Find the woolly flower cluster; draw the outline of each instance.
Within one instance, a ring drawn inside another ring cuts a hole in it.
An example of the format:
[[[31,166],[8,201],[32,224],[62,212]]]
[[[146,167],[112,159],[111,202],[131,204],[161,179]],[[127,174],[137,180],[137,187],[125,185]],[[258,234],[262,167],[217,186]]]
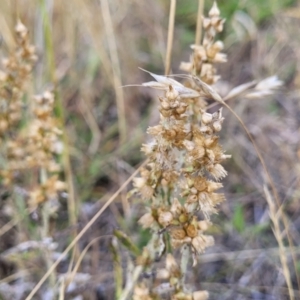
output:
[[[21,112],[22,108],[22,98],[27,81],[30,75],[35,61],[36,61],[37,57],[35,53],[35,47],[30,44],[27,29],[20,21],[15,28],[17,46],[17,50],[8,58],[3,60],[4,70],[0,72],[0,142],[9,134],[13,134],[14,130],[16,127],[22,116]]]
[[[151,74],[158,81],[143,84],[147,86],[163,90],[165,95],[160,98],[160,107],[161,119],[159,125],[149,128],[148,133],[153,136],[153,141],[141,148],[149,160],[148,166],[141,170],[141,177],[135,178],[134,183],[136,191],[149,203],[148,211],[140,218],[139,223],[143,228],[148,228],[155,234],[166,233],[173,249],[187,247],[193,257],[194,266],[197,262],[198,255],[214,243],[213,237],[204,234],[210,225],[209,218],[211,214],[216,212],[216,207],[225,199],[224,194],[216,192],[223,186],[219,181],[228,174],[221,163],[231,156],[225,155],[219,143],[217,134],[222,128],[222,109],[212,114],[200,109],[201,119],[200,125],[193,121],[193,113],[188,104],[191,99],[200,97],[200,93],[184,86],[173,79]],[[174,295],[182,295],[171,299],[207,299],[194,296],[184,290],[181,278],[182,274],[178,272],[178,283],[174,285],[172,279],[166,277],[174,290]],[[157,253],[163,251],[155,251],[151,258],[151,250],[148,258],[153,260],[157,259]],[[208,94],[210,89],[204,89],[203,93]],[[199,220],[200,212],[205,219]],[[161,247],[162,239],[160,239],[159,247]],[[209,96],[214,97],[213,92]]]
[[[51,92],[46,92],[39,96],[35,96],[32,100],[27,103],[23,102],[26,91],[26,84],[32,72],[34,64],[37,58],[35,52],[35,48],[30,44],[27,29],[23,24],[19,22],[15,29],[17,46],[16,51],[9,56],[4,62],[5,70],[0,72],[0,155],[2,158],[0,168],[0,175],[1,183],[9,188],[13,188],[17,182],[19,186],[27,186],[29,177],[31,186],[30,190],[25,189],[28,199],[29,206],[33,208],[49,199],[57,198],[57,193],[65,189],[65,184],[57,178],[60,171],[60,166],[58,162],[58,156],[62,151],[62,143],[60,137],[62,133],[54,116],[54,96]],[[35,186],[31,183],[38,182]]]
[[[57,122],[53,116],[54,106],[54,98],[53,94],[49,92],[45,92],[45,93],[34,98],[34,107],[33,111],[34,117],[29,125],[28,132],[28,138],[27,155],[26,159],[29,166],[41,168],[41,185],[39,185],[30,192],[29,206],[34,207],[41,203],[51,199],[55,199],[58,192],[66,189],[66,184],[58,179],[58,172],[61,171],[61,167],[58,161],[57,155],[61,154],[63,148],[61,139],[62,131],[57,127]]]
[[[175,290],[172,296],[172,300],[207,300],[209,296],[207,291],[198,291],[187,293],[182,291],[181,284],[181,278],[182,276],[180,268],[177,263],[174,257],[169,253],[166,258],[166,264],[165,268],[157,270],[156,278],[159,280],[169,280],[169,287],[168,285],[169,290]],[[160,299],[144,284],[140,284],[135,286],[133,300],[147,300]],[[164,293],[168,290],[166,285],[164,287]]]
[[[148,158],[148,164],[140,173],[140,177],[134,179],[135,190],[148,204],[147,211],[139,220],[139,224],[144,228],[149,228],[154,236],[138,261],[145,269],[153,267],[153,263],[162,256],[166,248],[172,253],[174,249],[181,249],[181,263],[179,268],[172,254],[166,256],[166,268],[156,273],[156,280],[166,280],[171,291],[172,299],[194,300],[207,299],[209,294],[205,291],[191,292],[184,286],[184,275],[186,271],[182,266],[187,265],[188,256],[192,255],[194,265],[196,265],[199,254],[214,243],[213,237],[205,234],[210,225],[210,215],[217,212],[217,206],[226,199],[224,194],[217,192],[223,185],[219,182],[228,174],[221,163],[231,156],[225,154],[219,142],[218,134],[222,128],[223,118],[221,109],[213,113],[208,113],[205,109],[205,99],[209,99],[222,102],[221,98],[211,86],[218,78],[213,63],[226,61],[226,55],[220,52],[223,47],[222,42],[214,40],[217,33],[222,31],[224,20],[220,18],[220,13],[215,2],[209,13],[209,18],[203,18],[204,35],[202,45],[192,45],[194,52],[189,63],[182,63],[181,68],[191,73],[185,85],[171,78],[150,73],[155,80],[142,85],[163,91],[163,96],[159,97],[160,105],[160,121],[158,125],[149,128],[148,132],[153,138],[149,144],[143,145],[142,150]],[[134,293],[134,299],[157,299],[159,292],[155,293],[155,288],[142,283],[136,286]]]
[[[225,19],[220,18],[220,12],[217,6],[216,2],[214,2],[213,6],[209,12],[209,18],[203,18],[204,35],[202,45],[191,45],[191,47],[194,51],[194,53],[191,57],[190,62],[182,62],[179,69],[192,73],[197,76],[203,81],[208,84],[213,84],[220,78],[216,72],[216,68],[214,67],[214,63],[223,63],[227,61],[227,57],[226,54],[220,52],[223,50],[224,46],[223,42],[219,40],[215,41],[216,34],[222,32]]]
[[[165,229],[169,234],[172,246],[177,248],[187,244],[193,253],[195,264],[199,253],[203,252],[205,248],[213,243],[212,237],[203,235],[208,226],[207,221],[198,221],[196,213],[200,211],[208,221],[210,214],[217,212],[215,207],[225,199],[224,195],[216,191],[223,186],[218,181],[228,175],[221,163],[230,156],[224,154],[218,140],[217,133],[221,130],[223,119],[221,110],[211,114],[201,110],[201,124],[195,124],[191,122],[192,115],[188,105],[188,99],[201,96],[198,92],[184,86],[175,80],[153,74],[151,74],[157,81],[144,84],[151,87],[165,90],[165,95],[160,98],[160,104],[161,120],[159,125],[149,128],[147,132],[153,136],[153,141],[149,144],[143,145],[142,149],[149,158],[148,166],[141,171],[141,177],[134,179],[135,187],[144,199],[150,201],[151,205],[148,212],[142,216],[139,222],[144,228],[150,228],[154,231]]]

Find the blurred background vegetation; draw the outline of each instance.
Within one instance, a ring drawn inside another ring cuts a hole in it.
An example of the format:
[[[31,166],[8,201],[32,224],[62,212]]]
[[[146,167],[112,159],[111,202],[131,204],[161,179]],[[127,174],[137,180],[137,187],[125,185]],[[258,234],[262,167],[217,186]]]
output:
[[[144,158],[140,151],[141,144],[148,140],[146,129],[158,121],[159,115],[154,91],[140,87],[120,87],[125,85],[140,84],[150,79],[139,67],[163,75],[167,37],[169,1],[163,0],[109,0],[110,14],[105,13],[101,0],[76,0],[70,1],[48,0],[2,0],[0,4],[0,32],[1,36],[0,55],[3,59],[15,46],[13,29],[19,18],[29,29],[32,43],[36,46],[38,57],[28,96],[40,93],[49,88],[54,90],[56,98],[56,114],[64,129],[70,163],[62,176],[71,176],[74,190],[73,194],[74,210],[71,218],[66,198],[61,200],[61,208],[52,222],[51,235],[58,244],[60,250],[65,248],[74,228],[80,229],[109,197],[130,175]],[[218,85],[219,93],[224,94],[234,86],[256,79],[261,79],[275,74],[285,82],[285,87],[274,96],[259,100],[237,100],[230,104],[245,122],[260,148],[276,184],[282,203],[282,208],[289,222],[290,236],[298,254],[300,239],[299,173],[300,109],[299,99],[300,77],[300,3],[293,0],[238,1],[234,0],[219,0],[218,4],[222,15],[226,20],[224,34],[220,37],[224,42],[229,61],[218,69],[222,77]],[[216,245],[207,251],[198,267],[190,274],[191,282],[208,290],[212,299],[286,299],[287,293],[276,250],[278,246],[274,237],[262,186],[264,182],[261,168],[251,144],[237,121],[229,112],[225,111],[225,119],[222,135],[223,148],[233,157],[226,164],[229,175],[224,182],[227,200],[214,220],[212,232],[216,239]],[[112,258],[107,253],[108,243],[101,241],[86,254],[81,271],[91,275],[90,290],[78,291],[86,299],[114,299],[103,297],[113,291]],[[111,234],[113,228],[120,228],[128,233],[132,232],[141,211],[139,200],[128,203],[126,193],[130,190],[129,186],[78,244],[81,251],[93,238],[106,234]],[[189,58],[190,50],[189,45],[194,42],[198,0],[179,0],[177,4],[174,43],[172,55],[172,73],[179,73],[179,63]],[[1,261],[1,253],[17,245],[20,226],[13,228],[0,238],[0,283],[17,271],[16,263]],[[11,214],[7,212],[8,200],[3,196],[0,203],[0,227],[10,220]],[[300,271],[300,262],[294,267],[290,259],[294,288],[298,290],[297,275]],[[142,246],[147,239],[147,232],[135,232],[135,238]],[[20,258],[23,264],[17,263],[19,269],[27,269],[31,263],[32,257]],[[25,218],[26,226],[36,227],[34,219]],[[20,278],[7,282],[12,286],[20,284]],[[205,14],[212,5],[212,1],[205,1]],[[63,263],[57,272],[65,272],[66,267]],[[38,279],[43,271],[36,269]]]

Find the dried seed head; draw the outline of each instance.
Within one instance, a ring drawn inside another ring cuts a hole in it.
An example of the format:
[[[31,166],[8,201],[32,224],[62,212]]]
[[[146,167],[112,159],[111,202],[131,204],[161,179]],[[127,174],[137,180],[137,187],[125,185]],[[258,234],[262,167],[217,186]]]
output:
[[[181,214],[181,213],[183,210],[183,208],[181,204],[177,198],[174,198],[173,203],[172,203],[170,211],[171,211],[174,216]]]
[[[171,227],[169,231],[172,238],[173,239],[178,240],[182,240],[186,237],[186,233],[182,228],[178,228],[174,227],[172,229]]]
[[[164,227],[165,227],[169,226],[173,219],[173,217],[172,213],[167,211],[168,212],[163,212],[159,213],[158,222]]]
[[[206,246],[205,241],[203,238],[202,234],[201,236],[196,236],[196,237],[192,239],[192,245],[194,249],[195,249],[197,253],[202,253],[204,250]]]
[[[7,120],[0,120],[0,132],[5,132],[8,128],[9,124],[8,124]]]
[[[187,107],[183,105],[179,106],[176,110],[176,111],[178,114],[182,114],[186,112]]]
[[[211,24],[211,20],[208,18],[203,18],[203,26],[206,31]]]
[[[186,229],[187,235],[192,238],[196,237],[198,233],[197,227],[195,225],[191,224],[189,224]]]
[[[195,264],[197,260],[197,255],[213,244],[213,239],[202,234],[208,227],[210,223],[205,221],[198,221],[196,215],[199,210],[208,220],[212,213],[216,212],[216,206],[224,200],[224,195],[214,192],[222,187],[221,183],[207,180],[211,175],[218,181],[227,174],[225,170],[220,163],[226,158],[218,141],[217,132],[221,130],[223,119],[221,110],[211,114],[206,111],[204,97],[223,103],[222,97],[210,86],[219,78],[213,63],[226,61],[226,55],[220,52],[224,46],[221,41],[215,41],[215,37],[218,31],[222,30],[224,21],[220,17],[220,12],[215,2],[209,13],[209,18],[203,20],[205,30],[202,45],[192,45],[193,53],[190,62],[182,64],[182,67],[193,74],[185,86],[172,78],[149,73],[157,82],[149,82],[142,85],[162,90],[165,96],[159,98],[160,102],[160,123],[156,126],[149,128],[147,132],[153,136],[153,142],[148,146],[143,146],[143,150],[148,157],[147,174],[135,180],[135,187],[139,189],[142,195],[142,189],[150,189],[148,201],[152,211],[147,213],[139,220],[139,224],[154,231],[157,227],[170,236],[172,248],[188,247],[192,253]],[[167,256],[167,268],[159,272],[157,277],[169,280],[169,284],[174,288],[171,297],[178,300],[201,300],[207,298],[207,291],[198,291],[192,294],[184,292],[178,266],[173,256]],[[156,242],[150,244],[151,258],[156,257],[160,247]],[[184,206],[179,202],[175,195],[181,196]],[[197,115],[200,110],[201,114],[201,124]],[[149,258],[146,263],[154,263]],[[162,239],[162,234],[157,235]],[[176,276],[174,270],[178,271]]]
[[[156,274],[156,278],[160,280],[169,279],[170,275],[170,272],[166,269],[159,269]]]
[[[208,193],[213,192],[223,187],[223,184],[218,182],[208,181],[207,182],[207,191],[210,192]]]
[[[196,178],[194,182],[194,187],[198,190],[196,191],[201,192],[205,190],[206,190],[207,186],[207,180],[203,177],[200,177]]]
[[[220,120],[216,121],[213,123],[213,129],[217,132],[221,131],[222,127],[222,121]]]
[[[227,62],[227,55],[223,53],[216,53],[213,58],[213,61],[216,63],[223,63]]]
[[[166,268],[169,272],[171,276],[178,277],[180,276],[180,269],[175,259],[172,254],[168,253],[166,259]]]
[[[166,97],[167,99],[172,101],[173,100],[174,100],[179,96],[179,92],[175,89],[171,86],[173,85],[169,85],[169,89],[166,93]]]
[[[206,125],[212,122],[213,117],[211,116],[213,115],[202,110],[201,112],[202,114],[201,118],[202,122]]]
[[[165,118],[168,118],[172,116],[172,111],[168,110],[166,110],[160,109],[160,111],[161,115]]]
[[[152,197],[154,193],[154,189],[150,186],[148,185],[144,185],[140,190],[140,192],[143,198],[148,199]]]
[[[178,218],[178,221],[183,224],[184,222],[185,224],[188,220],[188,214],[186,213],[181,214]]]
[[[220,15],[220,10],[219,10],[216,2],[215,1],[212,7],[209,12],[209,17],[219,17]]]
[[[15,28],[15,32],[19,35],[20,35],[20,37],[24,39],[26,36],[28,32],[27,28],[19,21],[18,22]]]
[[[148,134],[155,136],[159,135],[163,130],[162,126],[160,125],[156,125],[158,126],[149,127],[147,131]]]
[[[154,299],[150,296],[150,292],[149,290],[145,285],[141,284],[142,285],[136,285],[134,289],[133,296],[133,300],[152,300]]]
[[[161,107],[165,110],[169,110],[170,109],[170,105],[169,102],[165,101],[162,101],[161,103]]]
[[[205,147],[209,148],[210,147],[214,146],[218,140],[219,139],[215,136],[210,137],[212,136],[208,137],[204,140],[204,143]]]
[[[207,300],[209,297],[209,293],[206,291],[195,291],[197,292],[193,292],[193,300]]]
[[[4,82],[8,79],[8,75],[4,72],[0,70],[0,82]]]
[[[140,218],[138,222],[144,229],[149,228],[151,227],[155,220],[154,219],[151,213],[147,213],[145,214]]]
[[[224,43],[221,41],[216,41],[212,46],[213,49],[214,47],[215,51],[216,51],[218,52],[224,49]]]
[[[177,293],[172,297],[172,300],[193,300],[192,296],[191,294],[187,294],[181,291]]]
[[[187,203],[194,203],[198,201],[198,197],[196,195],[192,194],[190,195],[189,195],[187,199]]]
[[[227,177],[227,172],[222,165],[218,164],[213,164],[215,165],[208,166],[207,169],[214,177],[217,180],[219,180],[225,177],[226,175]]]
[[[133,179],[133,183],[136,188],[140,189],[145,185],[146,181],[146,179],[145,178],[137,177]]]
[[[198,194],[198,192],[196,188],[194,187],[190,189],[191,194],[196,195]]]
[[[186,140],[185,141],[184,139],[183,144],[188,151],[192,151],[195,147],[195,144],[193,142]]]
[[[201,220],[203,221],[199,221],[198,224],[198,229],[203,232],[207,230],[211,225],[211,222],[210,222],[206,220]]]

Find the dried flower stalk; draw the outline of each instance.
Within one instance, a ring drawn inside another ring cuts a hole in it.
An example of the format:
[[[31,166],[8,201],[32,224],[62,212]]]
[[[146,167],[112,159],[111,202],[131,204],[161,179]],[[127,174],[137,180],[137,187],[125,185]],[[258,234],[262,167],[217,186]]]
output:
[[[58,160],[63,148],[60,138],[61,133],[54,115],[54,95],[50,92],[46,92],[42,95],[34,97],[33,101],[24,102],[28,84],[36,59],[35,48],[30,43],[27,29],[20,21],[15,29],[17,45],[16,51],[4,60],[5,70],[0,72],[0,177],[1,184],[7,188],[14,203],[26,201],[26,206],[22,202],[22,207],[29,207],[29,212],[41,206],[41,216],[42,220],[41,233],[41,239],[46,240],[49,235],[49,221],[51,214],[58,209],[58,192],[65,190],[65,183],[59,180],[60,165]],[[48,269],[52,263],[51,251],[45,249],[43,258]],[[51,273],[51,287],[55,286],[55,273]]]
[[[22,105],[23,107],[22,99],[27,83],[32,71],[35,60],[36,61],[37,57],[35,53],[35,47],[30,44],[27,28],[20,21],[15,28],[17,47],[15,52],[11,54],[8,58],[3,60],[3,63],[5,70],[0,72],[0,127],[0,143],[6,137],[13,135],[16,128],[22,116]]]
[[[57,122],[54,116],[54,97],[52,93],[46,92],[41,96],[36,96],[33,102],[26,106],[23,102],[24,95],[26,94],[26,88],[32,72],[37,57],[35,53],[35,47],[30,44],[28,32],[27,28],[20,21],[15,28],[17,46],[16,51],[3,61],[6,70],[0,72],[0,146],[2,158],[0,172],[0,179],[5,186],[12,188],[17,180],[19,184],[27,184],[25,178],[28,177],[28,170],[36,171],[40,174],[37,185],[32,188],[24,187],[29,197],[28,203],[31,208],[35,208],[39,204],[49,199],[57,198],[57,192],[65,189],[65,184],[58,179],[58,173],[60,170],[60,166],[58,162],[58,156],[62,151],[62,144],[60,140],[61,131],[59,130]],[[25,116],[30,117],[26,121]]]
[[[142,150],[148,158],[149,163],[140,173],[140,177],[134,179],[135,189],[145,201],[149,204],[148,211],[140,218],[139,223],[143,228],[149,228],[153,234],[152,240],[136,262],[144,267],[145,272],[151,272],[155,261],[163,256],[166,247],[166,240],[169,240],[170,247],[169,251],[179,248],[182,254],[180,267],[171,253],[166,256],[166,267],[157,272],[156,281],[167,281],[173,299],[199,300],[208,298],[208,293],[204,291],[191,292],[185,288],[184,277],[190,252],[193,258],[193,265],[196,265],[199,254],[214,243],[213,237],[204,234],[210,225],[210,215],[217,212],[217,206],[226,199],[224,194],[216,192],[223,186],[219,181],[228,174],[221,163],[231,156],[225,154],[219,143],[218,133],[222,128],[223,118],[221,109],[211,114],[205,111],[205,98],[221,101],[220,96],[209,86],[219,80],[213,63],[226,62],[226,55],[220,52],[223,48],[223,43],[215,40],[216,34],[222,31],[224,22],[215,2],[207,18],[203,18],[204,36],[202,45],[191,45],[194,52],[189,63],[182,63],[181,68],[191,74],[189,81],[184,85],[173,79],[150,73],[156,81],[146,83],[142,85],[164,91],[164,95],[160,97],[160,123],[148,129],[148,133],[154,138],[151,143],[143,145]],[[148,280],[146,285],[145,281],[137,286],[134,291],[134,299],[160,299],[159,285],[155,288],[156,282]]]

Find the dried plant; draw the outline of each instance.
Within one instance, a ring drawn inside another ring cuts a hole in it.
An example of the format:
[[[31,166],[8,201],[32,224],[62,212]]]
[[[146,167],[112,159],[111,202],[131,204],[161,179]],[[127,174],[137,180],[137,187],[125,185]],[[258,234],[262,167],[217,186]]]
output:
[[[147,212],[140,218],[139,223],[143,228],[149,228],[152,233],[152,239],[137,260],[141,272],[148,274],[154,274],[154,266],[156,261],[165,257],[165,251],[169,252],[166,258],[166,267],[155,273],[154,278],[146,279],[135,285],[134,294],[134,299],[161,299],[167,290],[172,299],[207,299],[209,294],[205,291],[190,292],[185,283],[185,276],[190,255],[193,259],[193,267],[197,264],[198,256],[214,243],[213,237],[204,234],[211,224],[209,216],[217,212],[219,204],[225,200],[224,194],[216,192],[224,186],[219,182],[228,174],[221,164],[231,156],[225,154],[219,142],[218,134],[221,130],[224,119],[222,115],[222,108],[213,113],[207,112],[207,100],[212,100],[227,107],[236,115],[224,101],[243,94],[249,97],[263,96],[272,93],[282,83],[274,76],[258,83],[252,82],[233,89],[223,100],[213,86],[220,77],[217,73],[215,63],[223,63],[227,61],[226,54],[221,52],[224,47],[222,41],[216,39],[216,35],[222,31],[225,20],[221,16],[215,1],[207,18],[202,18],[204,32],[202,44],[191,46],[193,52],[189,62],[181,63],[180,68],[190,73],[184,85],[168,77],[149,73],[156,81],[142,84],[145,86],[164,91],[164,95],[159,97],[160,105],[160,123],[148,129],[148,133],[154,138],[150,143],[143,145],[142,150],[148,158],[148,165],[140,171],[140,177],[134,179],[135,190],[147,204]],[[181,264],[177,263],[175,249],[180,249],[181,257]],[[243,121],[237,116],[244,127]],[[122,299],[126,299],[127,292]]]
[[[226,54],[220,52],[223,50],[224,46],[223,42],[219,40],[215,42],[215,38],[217,34],[223,31],[223,27],[225,19],[220,18],[220,12],[217,6],[216,2],[214,2],[213,6],[209,12],[209,18],[203,18],[203,22],[204,34],[203,41],[201,45],[192,45],[191,48],[195,51],[191,57],[190,62],[182,62],[179,68],[193,74],[201,79],[201,80],[210,85],[214,84],[220,78],[217,73],[214,63],[223,63],[227,61]]]
[[[224,120],[221,109],[215,111],[211,110],[216,104],[228,107],[225,101],[238,97],[253,98],[269,95],[282,83],[274,76],[259,82],[253,81],[234,88],[225,97],[221,98],[214,85],[220,77],[214,64],[227,62],[226,54],[222,53],[224,47],[223,42],[217,39],[217,34],[222,32],[225,20],[220,17],[220,12],[215,2],[206,19],[202,17],[203,38],[190,47],[193,51],[189,62],[181,63],[180,68],[188,73],[183,83],[169,77],[173,32],[169,32],[165,76],[149,73],[155,81],[144,83],[143,87],[148,87],[161,91],[159,100],[160,124],[148,128],[148,133],[153,140],[141,147],[148,160],[133,174],[141,173],[133,180],[134,188],[130,195],[134,194],[143,201],[144,211],[137,222],[141,227],[150,231],[151,237],[147,245],[142,251],[121,231],[115,230],[111,250],[114,262],[115,290],[115,299],[122,300],[130,298],[137,300],[165,299],[180,300],[203,300],[209,297],[208,291],[203,290],[193,291],[187,278],[188,266],[197,264],[199,257],[206,249],[214,244],[214,238],[207,233],[211,224],[211,215],[217,213],[219,204],[225,201],[225,195],[219,191],[223,186],[221,182],[227,173],[223,166],[224,161],[231,157],[224,152],[219,142],[219,136]],[[26,299],[32,299],[47,278],[53,276],[47,291],[55,298],[60,288],[60,299],[64,299],[69,283],[81,282],[87,285],[92,278],[90,274],[78,273],[80,264],[88,250],[95,240],[91,241],[82,252],[73,269],[71,260],[68,272],[55,278],[55,269],[103,212],[114,200],[135,175],[131,176],[91,219],[75,237],[62,253],[53,252],[57,245],[49,237],[49,219],[53,212],[57,210],[59,193],[67,188],[60,178],[61,172],[60,155],[63,150],[60,125],[54,114],[54,95],[50,92],[46,92],[39,96],[29,97],[27,103],[23,101],[26,90],[26,84],[29,80],[36,57],[34,48],[29,42],[27,29],[20,23],[16,26],[17,42],[17,51],[4,62],[5,71],[0,73],[0,150],[1,160],[0,175],[1,183],[10,189],[11,195],[22,192],[22,200],[31,210],[36,210],[42,214],[41,241],[30,240],[17,245],[1,256],[8,260],[16,259],[17,263],[22,263],[27,254],[32,254],[36,258],[40,258],[38,250],[42,250],[45,255],[42,260],[43,265],[47,270],[33,289],[30,281],[30,292]],[[270,205],[272,222],[273,221],[280,250],[280,255],[288,288],[292,291],[292,284],[279,227],[276,222],[276,205]],[[120,78],[112,20],[108,17],[105,22],[111,50],[116,92],[121,95],[117,90]],[[123,289],[122,259],[116,237],[127,247],[135,257],[135,266],[132,265],[131,257],[128,258],[126,282]],[[103,18],[107,17],[105,11],[109,13],[108,2],[103,1]],[[119,106],[120,125],[124,120],[124,111]],[[175,0],[172,0],[172,13],[175,17]],[[122,127],[123,138],[126,130]]]
[[[16,35],[17,49],[9,58],[4,60],[5,71],[1,71],[0,77],[1,81],[0,93],[1,95],[0,128],[2,163],[0,174],[2,178],[2,183],[7,186],[14,186],[16,182],[26,184],[29,182],[23,179],[28,177],[28,171],[31,170],[40,173],[37,186],[33,188],[24,186],[29,198],[28,204],[31,208],[35,208],[48,198],[55,198],[55,194],[59,191],[66,188],[64,183],[58,180],[57,174],[60,170],[57,155],[62,152],[62,143],[59,136],[63,133],[58,129],[58,125],[54,115],[54,97],[52,93],[46,92],[41,96],[36,96],[34,100],[25,105],[23,99],[26,92],[26,85],[30,78],[34,64],[37,58],[34,47],[30,43],[27,29],[20,21],[15,29]]]
[[[27,28],[20,21],[15,28],[17,48],[15,52],[11,54],[8,58],[3,60],[3,64],[6,70],[0,72],[0,93],[1,99],[0,122],[0,135],[2,142],[5,137],[12,136],[22,116],[21,109],[22,111],[22,99],[26,85],[31,74],[34,63],[37,59],[34,46],[30,44]]]
[[[29,93],[27,85],[30,79],[36,57],[34,48],[29,41],[28,31],[24,25],[19,22],[15,29],[17,45],[17,49],[9,58],[4,60],[5,71],[1,71],[1,79],[0,93],[1,97],[0,118],[0,154],[1,162],[0,175],[1,183],[7,190],[11,200],[7,205],[12,207],[15,217],[39,209],[41,217],[40,236],[41,244],[49,239],[52,244],[52,238],[49,238],[49,222],[51,215],[59,208],[58,197],[60,192],[66,189],[65,183],[59,179],[60,168],[59,156],[63,150],[63,145],[60,137],[62,133],[54,114],[54,95],[50,92],[45,92],[41,96],[27,97],[29,99],[25,104],[24,100]],[[48,268],[52,263],[52,248],[44,251],[44,263]],[[14,256],[19,256],[15,263],[23,267],[22,251],[18,251]],[[29,240],[37,237],[35,232],[32,237],[26,223],[24,230]],[[22,229],[19,224],[17,242],[23,242]],[[26,212],[20,210],[20,208],[29,208]],[[4,255],[5,259],[10,261],[10,257]],[[35,254],[32,258],[37,259],[39,255]]]
[[[203,20],[205,33],[202,45],[192,45],[194,52],[189,63],[182,63],[180,67],[192,74],[186,86],[170,78],[149,73],[157,82],[149,82],[142,85],[164,91],[164,95],[160,97],[160,123],[148,129],[148,133],[154,138],[151,143],[143,145],[142,150],[148,158],[148,165],[140,171],[141,177],[135,178],[134,183],[135,189],[147,204],[147,212],[140,218],[139,223],[143,228],[149,228],[152,233],[152,239],[137,262],[142,267],[144,272],[153,274],[155,261],[164,257],[165,247],[169,253],[166,258],[166,267],[157,272],[155,280],[145,280],[134,288],[134,299],[159,299],[162,292],[160,288],[161,281],[168,281],[168,289],[173,299],[190,299],[199,300],[208,298],[208,293],[204,291],[191,292],[187,288],[184,280],[189,258],[191,253],[194,267],[197,263],[198,256],[208,247],[214,243],[213,237],[203,234],[211,224],[210,219],[211,214],[216,213],[218,205],[225,200],[224,194],[216,192],[223,186],[219,181],[228,174],[221,163],[231,156],[226,155],[219,143],[218,133],[222,128],[223,118],[221,109],[212,114],[205,111],[205,98],[218,100],[219,96],[210,86],[218,80],[214,62],[226,62],[226,56],[219,51],[224,47],[221,41],[214,42],[215,34],[222,31],[224,21],[220,17],[220,13],[215,2],[209,13],[209,18]],[[181,249],[181,264],[177,263],[174,254],[175,249]]]
[[[18,134],[20,127],[20,122],[23,116],[22,112],[24,107],[23,98],[25,94],[26,87],[31,75],[34,63],[36,60],[35,48],[30,43],[27,29],[20,21],[15,28],[17,48],[8,58],[3,60],[4,70],[0,72],[0,143],[2,158],[1,160],[0,177],[2,177],[2,181],[5,185],[9,185],[12,181],[13,175],[17,168],[24,168],[24,153],[21,140],[19,139]]]
[[[54,105],[54,98],[53,94],[49,92],[45,92],[43,95],[35,97],[33,112],[34,116],[28,127],[27,141],[28,141],[26,161],[31,168],[38,168],[40,172],[40,183],[34,190],[30,191],[30,196],[29,203],[30,207],[36,207],[47,200],[56,199],[58,192],[66,189],[65,183],[59,180],[58,174],[61,170],[61,167],[58,161],[57,155],[61,154],[63,147],[60,137],[62,133],[53,115]]]

